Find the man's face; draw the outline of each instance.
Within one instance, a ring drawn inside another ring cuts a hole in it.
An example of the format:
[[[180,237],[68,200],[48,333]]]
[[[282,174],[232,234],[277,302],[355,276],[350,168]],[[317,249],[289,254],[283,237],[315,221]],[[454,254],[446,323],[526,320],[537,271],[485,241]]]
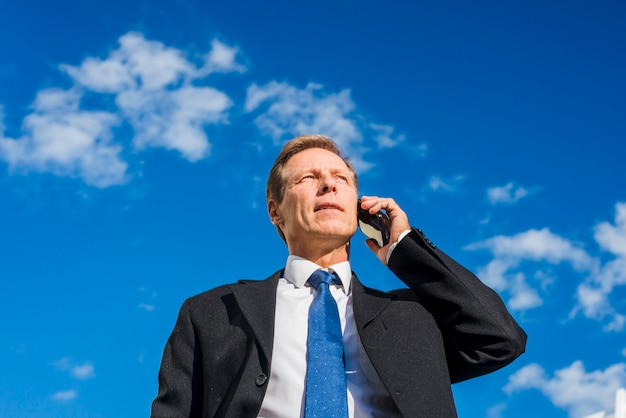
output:
[[[284,195],[281,204],[271,201],[268,206],[272,222],[281,228],[290,251],[294,254],[294,249],[313,246],[336,246],[345,245],[356,231],[357,223],[356,213],[357,201],[357,192],[353,174],[342,159],[332,152],[318,148],[310,148],[296,154],[288,160],[283,169]]]

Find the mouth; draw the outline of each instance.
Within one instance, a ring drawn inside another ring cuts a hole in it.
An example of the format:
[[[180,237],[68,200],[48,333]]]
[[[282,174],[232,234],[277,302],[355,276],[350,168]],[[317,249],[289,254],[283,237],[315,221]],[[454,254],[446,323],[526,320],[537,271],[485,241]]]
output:
[[[342,207],[338,204],[333,202],[323,202],[315,207],[315,212],[317,212],[323,210],[336,210],[343,211]]]

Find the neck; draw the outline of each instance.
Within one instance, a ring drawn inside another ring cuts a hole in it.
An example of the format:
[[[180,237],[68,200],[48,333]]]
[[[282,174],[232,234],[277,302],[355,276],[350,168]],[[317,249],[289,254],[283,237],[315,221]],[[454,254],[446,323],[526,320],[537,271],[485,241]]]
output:
[[[295,249],[290,248],[290,254],[301,257],[313,262],[323,268],[326,268],[332,265],[349,260],[349,242],[340,247],[328,250],[314,249]]]

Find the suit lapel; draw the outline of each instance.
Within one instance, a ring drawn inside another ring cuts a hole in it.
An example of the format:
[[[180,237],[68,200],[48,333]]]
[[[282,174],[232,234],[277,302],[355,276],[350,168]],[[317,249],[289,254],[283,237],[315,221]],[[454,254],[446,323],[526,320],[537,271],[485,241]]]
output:
[[[377,318],[395,296],[363,286],[354,273],[352,279],[353,309],[355,320],[359,333],[373,321]]]
[[[282,275],[282,269],[265,280],[259,281],[239,281],[239,284],[231,286],[234,296],[241,311],[256,337],[260,347],[267,359],[271,362],[273,346],[275,315],[276,291],[278,280]],[[353,307],[354,317],[358,331],[361,336],[368,335],[364,331],[381,313],[395,296],[363,286],[354,273],[352,279]]]
[[[266,279],[262,281],[251,281],[241,280],[238,285],[232,286],[233,294],[241,311],[256,337],[260,347],[267,359],[271,362],[271,358],[273,345],[275,314],[276,291],[278,280],[282,274],[282,269]]]

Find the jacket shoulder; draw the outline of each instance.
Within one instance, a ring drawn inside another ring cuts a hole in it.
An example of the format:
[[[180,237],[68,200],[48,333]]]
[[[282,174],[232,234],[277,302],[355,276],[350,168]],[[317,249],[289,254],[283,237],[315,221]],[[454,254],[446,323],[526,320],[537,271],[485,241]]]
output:
[[[247,289],[258,289],[259,287],[272,286],[274,281],[282,274],[282,270],[279,270],[263,280],[240,280],[236,282],[221,285],[190,297],[183,302],[183,308],[187,308],[193,310],[200,308],[206,308],[232,298],[237,293],[241,293]]]

